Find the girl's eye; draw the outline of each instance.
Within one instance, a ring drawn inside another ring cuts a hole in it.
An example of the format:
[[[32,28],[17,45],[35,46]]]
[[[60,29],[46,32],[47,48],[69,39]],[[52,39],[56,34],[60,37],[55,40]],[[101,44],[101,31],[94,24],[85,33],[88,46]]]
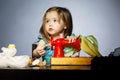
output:
[[[54,20],[54,22],[57,22],[57,20]]]
[[[49,23],[49,20],[46,20],[46,23]]]

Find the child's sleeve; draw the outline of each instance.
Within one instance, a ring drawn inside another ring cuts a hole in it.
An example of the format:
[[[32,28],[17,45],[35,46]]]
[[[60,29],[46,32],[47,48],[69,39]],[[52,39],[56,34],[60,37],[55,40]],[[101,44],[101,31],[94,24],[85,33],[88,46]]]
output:
[[[38,42],[42,39],[44,38],[40,35],[36,38],[38,39],[37,42]]]

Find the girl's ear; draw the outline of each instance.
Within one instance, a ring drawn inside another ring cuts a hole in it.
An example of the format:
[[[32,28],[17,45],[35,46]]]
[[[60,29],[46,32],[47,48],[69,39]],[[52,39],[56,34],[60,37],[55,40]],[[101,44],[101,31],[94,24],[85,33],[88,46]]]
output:
[[[67,29],[66,25],[64,28],[65,29]]]

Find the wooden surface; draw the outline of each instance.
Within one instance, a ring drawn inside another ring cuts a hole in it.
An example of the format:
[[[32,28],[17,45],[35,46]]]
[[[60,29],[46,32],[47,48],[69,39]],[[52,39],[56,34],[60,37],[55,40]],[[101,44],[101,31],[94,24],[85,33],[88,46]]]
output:
[[[51,65],[91,65],[91,60],[94,58],[90,57],[64,57],[60,58],[56,57],[52,57],[51,60]]]

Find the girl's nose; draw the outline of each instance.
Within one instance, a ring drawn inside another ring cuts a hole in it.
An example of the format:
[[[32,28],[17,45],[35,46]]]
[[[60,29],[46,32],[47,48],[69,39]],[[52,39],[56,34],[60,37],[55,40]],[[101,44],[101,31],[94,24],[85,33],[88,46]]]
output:
[[[49,24],[49,26],[52,26],[53,25],[53,21],[50,21]]]

